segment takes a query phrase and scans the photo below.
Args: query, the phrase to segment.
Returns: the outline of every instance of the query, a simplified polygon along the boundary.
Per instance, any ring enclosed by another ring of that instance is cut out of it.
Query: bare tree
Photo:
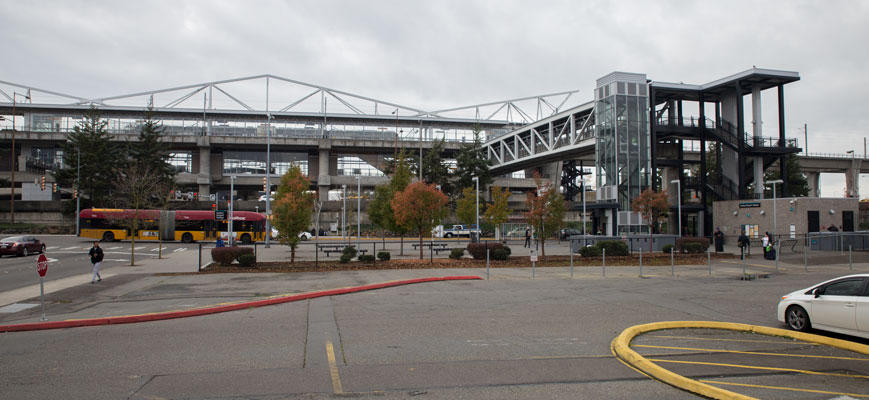
[[[159,219],[159,211],[145,211],[161,205],[161,200],[165,196],[163,192],[164,180],[152,170],[134,162],[126,163],[125,168],[119,172],[119,177],[113,186],[115,190],[115,202],[118,208],[129,210],[124,212],[116,218],[116,222],[128,229],[131,242],[131,251],[130,266],[135,265],[135,239],[140,228],[142,220],[154,221]],[[159,224],[156,232],[159,238]]]

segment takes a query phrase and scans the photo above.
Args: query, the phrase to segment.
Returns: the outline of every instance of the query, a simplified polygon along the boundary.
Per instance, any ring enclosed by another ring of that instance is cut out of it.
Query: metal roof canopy
[[[649,86],[655,90],[655,98],[667,98],[694,101],[699,101],[699,96],[702,91],[705,101],[715,101],[726,95],[732,94],[738,81],[740,85],[740,95],[746,95],[751,93],[752,87],[757,86],[764,90],[800,80],[799,72],[753,68],[701,85],[661,82],[651,82]],[[658,104],[664,101],[660,100]]]

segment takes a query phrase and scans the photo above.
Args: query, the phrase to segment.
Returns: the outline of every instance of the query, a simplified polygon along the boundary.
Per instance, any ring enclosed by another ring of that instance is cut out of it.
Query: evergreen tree
[[[88,198],[92,206],[109,206],[108,202],[111,198],[111,188],[118,179],[125,155],[123,149],[111,142],[114,137],[107,132],[107,121],[102,120],[98,109],[92,106],[84,116],[83,120],[77,124],[69,135],[69,140],[62,144],[63,154],[63,167],[53,173],[60,186],[69,187],[78,187],[79,195]],[[80,174],[77,173],[77,168],[80,164]]]
[[[479,127],[475,127],[474,132],[474,142],[463,146],[456,156],[457,166],[455,174],[457,180],[456,187],[463,188],[476,185],[472,178],[475,176],[479,177],[479,182],[480,190],[483,190],[494,181],[489,172],[489,161],[485,149],[482,145]]]
[[[805,197],[809,195],[810,191],[807,179],[802,173],[800,164],[796,154],[791,153],[786,156],[785,162],[788,176],[784,180],[788,186],[789,196],[794,197]],[[766,181],[781,179],[781,175],[780,168],[777,166],[766,171],[764,178],[765,183]],[[773,194],[772,186],[767,186],[764,191],[764,198],[772,198]],[[778,185],[776,189],[776,195],[780,197],[783,196],[781,190],[782,186]]]
[[[445,141],[442,139],[432,143],[432,148],[424,153],[422,165],[423,180],[427,183],[440,186],[440,190],[450,198],[452,198],[456,195],[455,186],[452,181],[452,175],[448,167],[443,163],[442,156],[444,151]]]
[[[130,150],[130,156],[133,162],[139,166],[154,172],[161,180],[174,181],[176,171],[168,161],[169,157],[169,144],[163,141],[165,134],[165,130],[161,123],[154,120],[155,112],[152,104],[150,104],[145,112],[145,117],[140,129],[138,137],[138,142],[132,144]]]

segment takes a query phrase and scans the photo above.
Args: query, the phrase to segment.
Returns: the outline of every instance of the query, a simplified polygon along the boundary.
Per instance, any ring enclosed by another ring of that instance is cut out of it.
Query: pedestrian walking
[[[104,256],[103,250],[100,247],[98,241],[95,241],[92,248],[90,249],[88,254],[90,258],[93,265],[93,274],[91,284],[93,284],[96,280],[97,282],[101,281],[101,277],[99,273],[99,269]]]
[[[717,252],[723,252],[724,250],[724,233],[719,229],[721,228],[716,228],[716,229],[713,236],[714,240],[715,250]]]
[[[525,235],[525,242],[523,246],[524,247],[529,247],[530,249],[530,242],[531,236],[530,229],[528,228],[526,228]]]
[[[764,258],[765,259],[769,259],[768,255],[770,242],[770,236],[768,232],[766,232],[762,238],[762,247]]]

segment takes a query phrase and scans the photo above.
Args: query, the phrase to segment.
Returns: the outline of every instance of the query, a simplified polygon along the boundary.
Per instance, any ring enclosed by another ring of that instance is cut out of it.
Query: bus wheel
[[[193,242],[193,238],[191,234],[189,233],[184,233],[181,238],[182,242],[187,243],[191,243]]]
[[[241,237],[241,239],[242,243],[246,244],[250,244],[251,242],[251,236],[248,234],[243,234]]]
[[[102,239],[103,241],[107,242],[111,242],[115,240],[115,238],[113,233],[109,231],[107,231],[103,234]]]

